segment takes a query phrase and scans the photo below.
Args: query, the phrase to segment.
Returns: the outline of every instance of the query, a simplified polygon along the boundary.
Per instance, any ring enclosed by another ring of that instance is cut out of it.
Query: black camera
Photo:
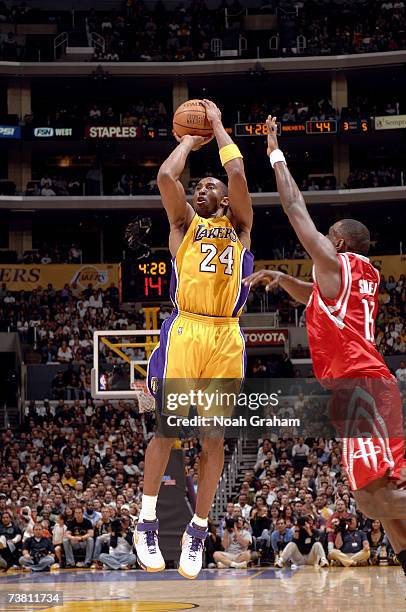
[[[336,533],[339,532],[346,532],[348,529],[348,527],[351,522],[351,518],[341,518],[340,517],[339,522],[336,528]]]
[[[117,537],[122,535],[122,524],[121,519],[116,519],[112,521],[111,528],[111,532],[113,536],[117,536]]]
[[[237,521],[233,518],[226,518],[225,523],[225,524],[227,531],[232,532],[234,529],[236,522]]]

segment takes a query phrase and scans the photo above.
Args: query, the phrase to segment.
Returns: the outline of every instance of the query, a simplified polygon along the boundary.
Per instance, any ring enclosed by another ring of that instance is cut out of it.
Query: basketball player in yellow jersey
[[[212,102],[205,99],[204,104],[219,148],[220,158],[228,176],[228,187],[216,178],[208,177],[200,180],[193,195],[192,206],[188,203],[180,180],[188,155],[208,142],[198,136],[185,136],[177,140],[179,144],[161,167],[158,174],[158,184],[170,225],[169,247],[173,258],[173,271],[170,290],[174,308],[172,316],[163,323],[160,336],[160,343],[151,356],[148,370],[148,383],[151,394],[156,393],[157,380],[180,379],[189,383],[189,388],[199,389],[199,379],[204,389],[208,379],[233,379],[241,382],[245,373],[245,347],[238,320],[249,290],[241,281],[253,267],[253,256],[249,250],[253,213],[241,154],[222,125],[220,109]],[[182,576],[192,579],[196,578],[201,568],[205,539],[207,535],[207,519],[223,467],[224,459],[223,431],[201,432],[201,448],[196,513],[183,534],[179,570]],[[161,571],[166,566],[159,548],[156,510],[157,496],[175,438],[155,436],[150,442],[145,456],[144,487],[141,512],[134,537],[134,543],[140,565],[148,571]],[[202,412],[197,406],[201,416],[210,416],[210,411]]]

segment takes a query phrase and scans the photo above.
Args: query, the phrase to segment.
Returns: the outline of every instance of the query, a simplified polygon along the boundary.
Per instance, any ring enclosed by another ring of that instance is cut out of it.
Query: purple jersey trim
[[[175,320],[178,314],[175,310],[168,319],[164,321],[161,328],[159,346],[154,351],[150,358],[148,366],[148,376],[147,383],[150,394],[156,396],[157,391],[154,392],[151,383],[151,379],[155,378],[159,381],[163,379],[165,374],[168,339],[170,331]]]
[[[233,317],[236,317],[238,313],[244,305],[247,299],[250,290],[250,286],[245,286],[242,282],[244,278],[251,274],[253,271],[254,261],[254,257],[252,253],[248,250],[244,250],[242,263],[241,267],[240,284],[240,290],[238,298],[232,314]]]

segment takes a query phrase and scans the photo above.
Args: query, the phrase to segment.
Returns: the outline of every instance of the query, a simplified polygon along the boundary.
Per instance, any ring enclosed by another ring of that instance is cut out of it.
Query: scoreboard
[[[332,135],[339,134],[366,134],[371,132],[371,122],[366,119],[358,119],[354,120],[312,120],[301,122],[277,123],[277,135],[299,134],[308,135],[328,134]],[[234,133],[235,137],[265,136],[269,133],[266,123],[258,122],[256,123],[237,123],[234,127]]]
[[[122,267],[122,292],[124,301],[146,302],[157,302],[161,303],[169,300],[169,291],[172,267],[170,256],[151,256],[145,259],[125,262]]]

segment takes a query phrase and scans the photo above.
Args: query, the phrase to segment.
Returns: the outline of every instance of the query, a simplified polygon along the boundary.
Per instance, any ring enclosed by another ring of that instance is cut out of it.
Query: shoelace
[[[156,540],[157,536],[156,531],[152,530],[150,530],[145,532],[145,537],[148,550],[150,554],[154,554],[157,552],[156,547]]]
[[[204,542],[201,538],[193,537],[190,539],[192,540],[189,551],[189,558],[195,561],[200,548],[203,550],[204,548]]]

